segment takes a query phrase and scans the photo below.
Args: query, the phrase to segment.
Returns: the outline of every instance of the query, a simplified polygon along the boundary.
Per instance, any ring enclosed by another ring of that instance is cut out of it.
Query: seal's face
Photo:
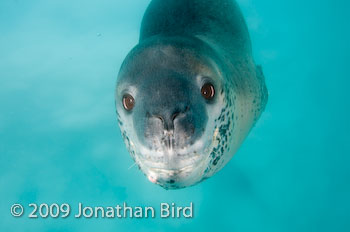
[[[179,188],[195,184],[204,178],[204,173],[207,168],[215,134],[214,118],[219,114],[222,106],[221,86],[219,74],[214,64],[204,56],[199,55],[187,48],[179,45],[153,43],[153,44],[135,48],[126,59],[119,73],[116,95],[116,102],[119,124],[126,144],[135,162],[152,183],[156,183],[166,188]]]

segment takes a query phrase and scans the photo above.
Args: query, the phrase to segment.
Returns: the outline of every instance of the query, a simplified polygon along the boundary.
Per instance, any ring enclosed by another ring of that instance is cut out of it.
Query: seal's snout
[[[168,149],[184,148],[188,145],[193,144],[196,139],[201,135],[196,133],[196,120],[194,116],[192,111],[189,106],[186,106],[181,108],[177,107],[168,109],[163,109],[155,113],[146,113],[145,131],[144,135],[146,142],[151,148],[155,148],[164,147]]]
[[[147,117],[150,118],[154,117],[160,120],[165,130],[170,131],[174,130],[174,122],[177,117],[180,116],[180,117],[184,115],[189,108],[190,107],[186,106],[185,109],[173,109],[170,113],[166,111],[161,111],[153,114],[147,113]]]

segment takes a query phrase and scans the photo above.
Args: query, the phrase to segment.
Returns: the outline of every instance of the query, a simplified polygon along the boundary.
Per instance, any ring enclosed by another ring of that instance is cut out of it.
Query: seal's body
[[[139,43],[128,55],[124,61],[119,73],[116,92],[116,103],[118,120],[124,140],[135,162],[150,180],[166,188],[179,188],[189,186],[211,176],[225,165],[233,156],[263,111],[267,101],[267,92],[261,68],[254,65],[250,40],[246,25],[237,4],[231,0],[152,0],[143,18]]]

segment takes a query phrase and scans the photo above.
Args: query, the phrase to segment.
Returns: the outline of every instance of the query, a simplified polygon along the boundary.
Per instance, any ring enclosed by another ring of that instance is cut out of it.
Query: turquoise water
[[[270,95],[266,111],[239,151],[227,166],[215,176],[196,186],[176,191],[167,191],[147,181],[141,172],[135,167],[124,145],[117,125],[114,104],[114,88],[118,70],[126,54],[137,42],[142,14],[150,1],[45,1],[1,0],[0,5],[0,160],[0,231],[229,231],[350,231],[350,125],[349,83],[350,37],[348,12],[350,8],[349,1],[312,0],[278,1],[238,0],[246,19],[251,34],[255,59],[263,67]],[[31,203],[69,203],[75,210],[79,202],[93,206],[113,206],[124,202],[132,206],[152,206],[158,209],[161,202],[175,203],[180,206],[194,205],[193,219],[160,218],[138,219],[74,218],[73,214],[66,218],[28,218]],[[10,206],[16,203],[23,204],[25,211],[21,218],[11,216]]]

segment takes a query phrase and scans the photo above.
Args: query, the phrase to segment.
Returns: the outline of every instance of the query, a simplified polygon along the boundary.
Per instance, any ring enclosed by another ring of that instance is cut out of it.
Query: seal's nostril
[[[172,121],[176,120],[175,119],[179,114],[179,112],[177,112],[173,114],[171,118]]]
[[[162,116],[154,116],[157,118],[161,120],[162,122],[163,124],[164,122],[164,120]]]
[[[171,119],[172,121],[176,120],[174,119],[180,115],[185,115],[189,110],[190,108],[187,104],[187,106],[181,109],[182,108],[179,108],[172,114]]]

